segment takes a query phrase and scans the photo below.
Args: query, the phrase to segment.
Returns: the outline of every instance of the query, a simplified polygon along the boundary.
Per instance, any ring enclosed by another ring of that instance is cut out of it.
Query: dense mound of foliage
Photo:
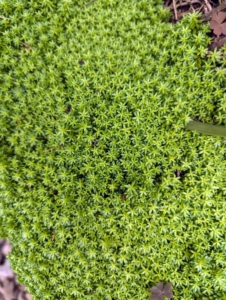
[[[222,299],[226,293],[226,242],[225,238],[226,222],[225,181],[225,142],[223,138],[204,136],[184,130],[186,121],[193,116],[212,124],[224,125],[226,120],[225,71],[219,53],[215,52],[205,55],[210,39],[207,34],[210,30],[209,24],[201,25],[195,12],[174,25],[168,22],[170,13],[163,8],[161,1],[111,0],[95,1],[86,6],[84,1],[62,0],[2,0],[0,4],[1,87],[0,92],[0,213],[2,236],[7,238],[13,243],[13,250],[9,256],[10,263],[20,282],[24,284],[35,300],[51,299],[85,299],[89,300],[112,299],[148,299],[150,288],[159,282],[171,282],[175,300],[212,299]]]

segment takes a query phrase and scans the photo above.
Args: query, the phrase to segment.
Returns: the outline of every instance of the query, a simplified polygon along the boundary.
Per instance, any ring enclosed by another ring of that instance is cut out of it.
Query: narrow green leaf
[[[226,136],[226,126],[216,125],[209,124],[196,121],[190,121],[186,126],[186,130],[194,130],[200,133],[208,135],[219,136]]]

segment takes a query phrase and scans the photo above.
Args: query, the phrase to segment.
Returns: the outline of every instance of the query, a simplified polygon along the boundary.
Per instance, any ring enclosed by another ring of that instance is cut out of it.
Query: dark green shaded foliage
[[[192,300],[197,296],[207,299],[224,299],[226,283],[225,233],[226,223],[225,182],[225,140],[219,137],[207,137],[185,130],[185,124],[190,116],[199,116],[204,122],[219,125],[225,125],[226,100],[225,91],[225,63],[216,51],[206,56],[206,49],[211,39],[206,35],[210,31],[209,24],[201,25],[195,13],[187,16],[175,25],[169,23],[169,12],[162,8],[162,1],[97,1],[84,8],[85,1],[60,0],[16,1],[5,0],[0,2],[0,15],[5,16],[0,21],[1,72],[0,85],[0,157],[0,213],[2,236],[6,237],[14,244],[9,259],[13,270],[35,300],[56,299],[72,300],[149,299],[149,288],[160,282],[171,282],[175,300]]]

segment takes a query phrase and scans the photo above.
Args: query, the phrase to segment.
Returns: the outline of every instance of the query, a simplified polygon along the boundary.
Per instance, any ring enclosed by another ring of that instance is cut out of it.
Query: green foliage
[[[222,299],[226,293],[226,274],[225,241],[226,217],[225,186],[225,140],[220,137],[207,137],[185,130],[185,124],[190,116],[198,116],[203,122],[225,126],[226,116],[225,70],[220,66],[225,63],[217,52],[207,54],[209,25],[201,25],[196,13],[189,15],[175,25],[169,23],[169,12],[162,8],[162,0],[123,1],[111,0],[95,1],[85,7],[86,1],[58,0],[2,0],[0,4],[0,42],[1,51],[0,112],[0,213],[2,234],[12,242],[13,250],[9,256],[10,263],[20,282],[25,285],[35,300],[61,299],[114,300],[135,299],[144,300],[150,297],[148,290],[159,282],[171,282],[175,299]],[[175,177],[176,169],[182,174]]]
[[[226,128],[225,126],[213,125],[205,123],[195,121],[191,120],[187,123],[186,128],[188,130],[194,130],[200,133],[208,135],[219,136],[225,137],[226,135]]]

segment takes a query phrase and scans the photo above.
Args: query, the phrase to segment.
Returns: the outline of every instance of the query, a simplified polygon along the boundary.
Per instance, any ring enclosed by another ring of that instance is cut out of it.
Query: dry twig
[[[87,6],[95,2],[97,0],[93,0],[83,5],[83,7]]]
[[[176,22],[178,19],[177,11],[176,6],[175,0],[173,0],[173,5],[175,17]]]
[[[213,9],[209,12],[205,13],[204,15],[200,16],[200,19],[203,19],[205,21],[210,21],[212,17],[213,14],[216,13],[220,12],[221,11],[226,8],[226,0],[224,0],[217,8]]]
[[[208,1],[209,0],[204,0],[207,8],[209,11],[212,11],[212,7]]]
[[[47,152],[61,148],[65,146],[65,144],[63,144],[63,145],[52,148],[44,150],[43,151],[43,152]],[[69,143],[72,144],[72,142]]]
[[[32,50],[33,48],[29,45],[27,43],[21,42],[21,45],[25,47],[27,51],[28,50]]]

